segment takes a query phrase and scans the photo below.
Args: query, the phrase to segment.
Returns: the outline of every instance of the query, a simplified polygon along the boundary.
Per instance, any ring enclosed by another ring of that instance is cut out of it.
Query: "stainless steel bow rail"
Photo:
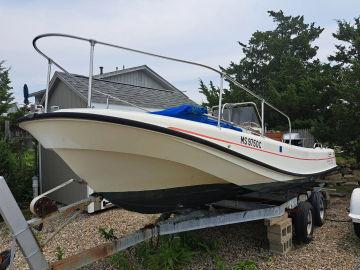
[[[89,42],[90,46],[89,76],[88,89],[88,107],[91,108],[91,103],[92,91],[94,91],[107,97],[107,105],[109,97],[124,103],[138,108],[147,111],[146,109],[121,99],[109,95],[97,90],[92,90],[93,77],[93,62],[95,45],[97,44],[123,50],[166,60],[200,67],[214,72],[220,75],[219,102],[219,108],[222,108],[223,80],[225,79],[257,99],[261,102],[261,122],[262,126],[261,135],[264,136],[265,130],[264,121],[265,123],[265,104],[282,115],[287,119],[289,127],[289,144],[291,144],[291,121],[287,114],[286,114],[240,83],[234,78],[222,71],[203,64],[191,61],[179,59],[130,48],[118,45],[78,36],[60,33],[48,33],[36,36],[33,41],[33,46],[37,52],[47,59],[48,63],[48,67],[47,82],[45,98],[45,111],[47,111],[48,103],[48,97],[51,69],[52,64],[53,64],[62,71],[75,79],[81,84],[83,83],[67,71],[60,65],[38,48],[37,41],[42,38],[51,37],[61,37],[74,39]],[[219,110],[218,117],[218,126],[220,129],[221,115],[221,110]]]
[[[226,200],[214,203],[209,206],[208,210],[203,210],[185,209],[167,218],[160,218],[155,224],[151,225],[120,238],[86,250],[80,253],[52,263],[47,261],[42,251],[42,247],[53,238],[55,234],[65,227],[83,209],[90,203],[102,198],[91,197],[61,208],[57,208],[53,209],[50,199],[45,196],[47,193],[34,198],[31,204],[33,212],[39,216],[27,221],[26,221],[10,190],[9,189],[4,178],[0,176],[0,212],[10,230],[14,240],[18,245],[28,264],[31,269],[41,270],[50,269],[76,269],[123,250],[154,237],[201,229],[265,219],[270,223],[282,216],[290,210],[295,208],[300,202],[308,199],[313,191],[317,192],[322,190],[314,188],[310,191],[300,192],[281,204],[269,204],[247,201],[230,201]],[[64,222],[56,229],[54,234],[51,235],[40,245],[33,232],[33,229],[43,224],[45,220],[50,220],[64,213],[70,214],[74,212],[69,219]],[[75,181],[71,180],[65,182],[51,191],[57,190]],[[14,259],[15,245],[13,245],[11,257]]]

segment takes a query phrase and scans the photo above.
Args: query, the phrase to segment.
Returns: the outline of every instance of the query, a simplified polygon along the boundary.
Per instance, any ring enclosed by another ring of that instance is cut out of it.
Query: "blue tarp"
[[[181,106],[169,108],[164,110],[153,112],[150,113],[153,114],[162,115],[166,116],[184,119],[188,120],[207,124],[215,126],[217,126],[217,120],[214,119],[207,116],[207,109],[203,107],[191,105],[181,105]],[[221,122],[221,127],[227,128],[239,131],[242,131],[242,129],[231,124],[225,122]]]

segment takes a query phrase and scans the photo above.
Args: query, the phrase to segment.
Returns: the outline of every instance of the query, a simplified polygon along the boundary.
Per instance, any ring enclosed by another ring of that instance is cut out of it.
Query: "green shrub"
[[[62,260],[64,257],[65,253],[63,249],[64,248],[62,248],[59,246],[57,246],[55,251],[55,255],[57,259],[58,260]]]
[[[173,270],[180,269],[192,261],[193,257],[197,254],[207,253],[212,257],[214,264],[216,270],[223,270],[228,269],[222,259],[217,253],[219,248],[219,244],[217,241],[209,240],[205,240],[196,233],[192,232],[188,232],[173,236],[161,236],[157,241],[151,241],[145,242],[135,247],[135,256],[132,262],[128,253],[129,252],[120,252],[108,258],[110,263],[115,269],[128,270],[133,270],[138,269],[133,265],[139,265],[141,269],[154,270],[162,269],[163,270]],[[108,232],[108,230],[104,229],[102,231]]]
[[[114,255],[109,257],[109,259],[108,259],[112,267],[116,268],[114,269],[125,270],[134,270],[136,269],[132,267],[129,262],[129,259],[126,253],[124,252],[119,252]]]
[[[351,153],[354,158],[355,158],[357,163],[360,163],[360,138],[358,138],[358,139],[352,142],[351,145]]]
[[[210,255],[214,263],[215,269],[218,270],[223,270],[227,269],[226,265],[222,259],[218,254],[219,248],[220,248],[220,244],[218,240],[213,240],[215,239],[208,240],[203,238],[198,234],[194,232],[188,232],[182,234],[182,238],[185,244],[194,251],[199,252],[204,252]]]
[[[11,169],[14,167],[16,158],[15,159],[15,154],[11,152],[10,146],[8,142],[2,139],[0,139],[0,175],[8,179]]]
[[[140,245],[137,249],[137,256],[144,269],[152,270],[156,270],[160,269],[165,270],[171,270],[178,269],[190,262],[195,254],[181,236],[170,237],[172,236],[165,236],[160,238],[158,247],[154,246],[151,242],[147,242]]]
[[[117,239],[117,238],[114,233],[115,233],[114,229],[112,228],[107,229],[102,227],[101,227],[98,229],[101,236],[106,240],[113,240]]]
[[[198,252],[205,252],[211,254],[217,253],[220,245],[218,240],[207,240],[203,238],[198,234],[194,232],[186,232],[181,234],[181,238],[184,243],[184,245],[188,246],[191,250]]]
[[[356,164],[356,159],[349,156],[350,155],[345,156],[342,154],[337,154],[336,157],[336,161],[337,165],[341,166],[343,167],[348,165],[353,166]]]
[[[215,254],[213,260],[214,260],[215,270],[226,270],[227,268],[224,262],[221,257],[217,254]]]
[[[258,270],[258,268],[255,262],[250,260],[244,260],[246,261],[240,260],[234,265],[233,270]]]
[[[28,204],[32,198],[32,178],[36,173],[36,158],[35,151],[28,149],[23,149],[19,147],[19,143],[14,142],[10,142],[0,139],[0,175],[4,177],[7,183],[15,198],[21,207],[28,207]]]

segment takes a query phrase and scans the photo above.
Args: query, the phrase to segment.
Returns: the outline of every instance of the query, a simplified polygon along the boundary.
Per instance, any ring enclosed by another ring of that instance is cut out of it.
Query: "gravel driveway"
[[[250,259],[256,262],[260,269],[347,269],[360,269],[360,241],[354,236],[351,222],[342,222],[348,220],[346,209],[350,198],[344,198],[332,198],[331,206],[327,214],[327,218],[335,221],[327,220],[324,226],[315,230],[314,239],[310,244],[297,246],[289,253],[283,256],[271,254],[268,250],[268,244],[266,238],[266,229],[262,222],[256,222],[226,226],[198,231],[202,238],[218,239],[220,245],[219,254],[226,265],[232,265],[239,259]],[[98,231],[98,227],[114,228],[116,236],[121,236],[138,229],[156,220],[157,215],[145,215],[134,213],[119,209],[111,209],[94,215],[83,214],[68,226],[49,243],[44,250],[47,259],[51,261],[56,260],[56,251],[57,247],[64,251],[65,257],[104,242]],[[191,264],[185,269],[215,269],[211,257],[201,254],[193,260]],[[10,245],[10,237],[3,223],[0,227],[1,242],[0,251],[7,249]],[[113,269],[105,259],[84,268],[89,270],[102,269]],[[46,239],[54,229],[54,224],[47,224],[43,232],[37,234],[41,241]],[[17,251],[16,264],[16,269],[28,269],[21,254]]]

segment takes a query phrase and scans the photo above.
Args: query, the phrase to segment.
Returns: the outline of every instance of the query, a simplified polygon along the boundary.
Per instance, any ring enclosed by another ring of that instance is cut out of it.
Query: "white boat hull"
[[[150,114],[134,112],[125,112],[108,110],[74,109],[40,115],[22,122],[20,126],[31,133],[45,148],[53,149],[69,166],[76,174],[87,182],[92,189],[101,194],[126,194],[164,190],[177,190],[189,187],[234,187],[251,187],[275,183],[283,183],[308,177],[328,171],[336,166],[334,152],[329,149],[307,149],[289,145],[263,137],[231,130],[185,120]],[[183,203],[177,200],[176,204]]]

